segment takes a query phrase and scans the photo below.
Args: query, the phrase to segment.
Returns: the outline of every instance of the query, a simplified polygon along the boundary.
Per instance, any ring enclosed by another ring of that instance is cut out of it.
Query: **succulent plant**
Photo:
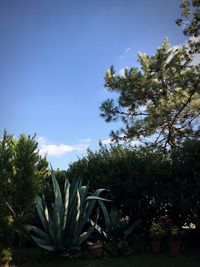
[[[71,185],[66,178],[62,194],[58,183],[52,169],[52,177],[54,197],[55,199],[51,206],[47,205],[44,195],[43,197],[36,196],[36,207],[41,222],[43,226],[43,230],[35,226],[30,226],[29,228],[32,238],[38,246],[47,251],[67,256],[80,249],[82,243],[86,241],[94,229],[96,224],[96,222],[92,225],[89,222],[97,200],[102,201],[110,201],[98,196],[106,189],[97,189],[94,194],[89,194],[88,189],[88,185],[83,187],[80,179],[74,179]],[[96,221],[98,220],[98,212],[96,212]]]
[[[103,212],[105,225],[105,229],[102,228],[97,225],[96,228],[97,229],[103,234],[105,238],[115,241],[120,240],[126,240],[127,238],[135,229],[141,222],[141,220],[136,220],[134,223],[130,224],[128,216],[124,217],[126,218],[121,218],[121,217],[118,211],[115,206],[112,206],[110,213],[108,213],[106,206],[103,201],[99,200],[98,201],[100,206]]]

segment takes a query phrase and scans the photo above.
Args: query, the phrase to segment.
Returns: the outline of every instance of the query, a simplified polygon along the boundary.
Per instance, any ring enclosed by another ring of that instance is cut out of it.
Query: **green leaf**
[[[45,239],[50,242],[51,240],[49,236],[47,235],[49,234],[47,234],[43,231],[37,227],[35,226],[31,226],[29,231],[33,231],[38,235],[44,239]]]
[[[61,211],[62,205],[62,197],[61,193],[60,188],[56,179],[55,176],[53,169],[52,170],[52,174],[51,172],[52,177],[53,187],[54,190],[55,204],[57,210]]]
[[[65,180],[64,193],[64,209],[62,223],[62,232],[63,232],[66,226],[67,219],[69,207],[69,190],[70,186],[68,180]]]
[[[104,203],[102,203],[104,202],[99,200],[98,202],[103,212],[105,222],[105,226],[108,232],[109,231],[111,230],[111,223],[109,215],[106,207]]]
[[[55,250],[54,246],[51,245],[47,243],[48,242],[42,239],[38,238],[37,238],[33,236],[32,237],[34,241],[35,241],[37,245],[47,251],[51,252],[55,252]]]

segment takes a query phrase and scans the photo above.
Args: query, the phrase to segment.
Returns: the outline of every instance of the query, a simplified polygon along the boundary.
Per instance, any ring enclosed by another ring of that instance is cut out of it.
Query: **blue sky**
[[[172,45],[178,45],[185,42],[185,38],[180,28],[175,24],[175,20],[180,17],[180,0],[86,0],[0,0],[0,7],[0,126],[1,136],[5,128],[11,133],[18,136],[22,133],[31,134],[36,133],[42,154],[48,151],[48,158],[54,168],[66,169],[69,163],[84,155],[86,149],[89,145],[93,149],[97,149],[99,140],[108,140],[110,131],[119,127],[118,123],[107,124],[99,115],[99,106],[109,95],[103,87],[105,70],[113,64],[117,71],[127,66],[137,66],[137,51],[153,54],[166,35]]]

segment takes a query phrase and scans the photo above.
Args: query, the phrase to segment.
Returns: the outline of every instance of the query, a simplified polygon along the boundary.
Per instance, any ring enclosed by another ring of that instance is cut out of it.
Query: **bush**
[[[134,148],[130,146],[111,145],[110,147],[104,146],[100,144],[99,150],[95,152],[88,150],[87,155],[70,165],[67,171],[67,175],[70,180],[73,177],[80,177],[84,180],[89,179],[91,188],[105,187],[109,188],[113,196],[114,202],[118,209],[122,211],[122,215],[127,215],[135,219],[139,218],[143,219],[143,226],[147,231],[154,218],[155,219],[167,214],[172,217],[174,223],[179,226],[192,222],[198,225],[200,222],[200,201],[199,197],[200,193],[200,141],[196,140],[185,141],[185,142],[171,151],[166,151],[158,150],[154,151],[146,148]]]
[[[187,224],[194,223],[200,225],[200,166],[200,140],[191,140],[185,142],[180,146],[173,150],[171,153],[172,168],[171,173],[171,193],[169,196],[169,200],[171,204],[170,211],[172,218],[173,216],[174,223],[180,226],[187,222]]]
[[[129,215],[131,219],[135,219],[142,218],[145,223],[149,224],[155,216],[161,215],[164,211],[163,194],[165,194],[162,187],[165,179],[166,169],[168,166],[167,161],[162,153],[158,151],[157,152],[153,152],[147,149],[118,146],[112,146],[108,147],[101,145],[99,151],[95,152],[88,150],[87,155],[76,162],[72,163],[67,171],[68,178],[72,179],[72,177],[80,177],[84,180],[89,179],[91,188],[105,187],[109,188],[114,200],[115,205],[122,211],[122,215]]]

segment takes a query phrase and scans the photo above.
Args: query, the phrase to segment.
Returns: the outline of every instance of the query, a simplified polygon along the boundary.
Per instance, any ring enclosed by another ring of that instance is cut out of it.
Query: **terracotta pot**
[[[170,244],[170,253],[173,255],[179,255],[180,253],[180,240],[173,240],[175,241],[171,241]]]
[[[160,242],[152,242],[151,245],[151,249],[152,253],[160,253]]]
[[[96,257],[102,257],[103,255],[103,247],[102,243],[93,243],[95,244],[88,245],[88,249],[91,254]]]

